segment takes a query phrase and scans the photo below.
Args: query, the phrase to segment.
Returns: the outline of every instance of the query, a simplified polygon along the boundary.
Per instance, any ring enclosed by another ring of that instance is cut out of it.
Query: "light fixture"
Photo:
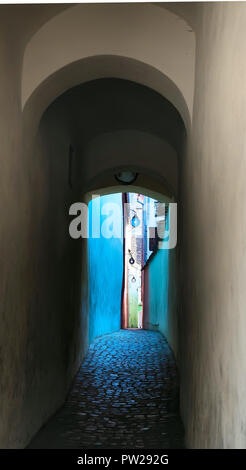
[[[129,262],[132,266],[135,262],[135,259],[134,259],[130,249],[128,249],[129,257],[130,255]]]
[[[133,183],[136,179],[138,175],[138,173],[128,170],[122,170],[115,174],[115,177],[117,181],[123,184],[128,185]]]

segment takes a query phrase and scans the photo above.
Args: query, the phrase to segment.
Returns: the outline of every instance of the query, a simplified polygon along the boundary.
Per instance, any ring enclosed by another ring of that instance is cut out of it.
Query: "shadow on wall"
[[[144,268],[144,328],[161,332],[166,338],[174,353],[176,358],[178,353],[178,341],[177,318],[177,297],[176,274],[176,249],[159,249],[156,254]]]
[[[89,227],[88,250],[89,296],[89,344],[96,337],[119,330],[121,326],[121,299],[123,272],[123,223],[122,200],[122,194],[118,193],[95,198],[89,202]],[[110,213],[109,204],[116,204],[118,208],[117,217],[117,223],[119,222],[120,235],[119,238],[107,238],[100,233],[107,231],[109,236],[114,222],[113,217]],[[91,236],[93,230],[93,237]]]

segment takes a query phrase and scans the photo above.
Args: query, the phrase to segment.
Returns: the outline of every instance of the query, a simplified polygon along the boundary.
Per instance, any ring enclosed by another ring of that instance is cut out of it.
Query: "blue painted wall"
[[[96,337],[119,330],[121,326],[121,298],[123,271],[123,231],[122,208],[122,196],[120,192],[119,194],[107,195],[92,200],[89,204],[89,228],[88,251],[89,297],[89,344]],[[117,223],[117,229],[120,233],[120,238],[105,238],[99,232],[99,228],[105,227],[106,219],[110,222],[107,225],[109,235]],[[118,208],[117,214],[112,219],[113,213],[109,212],[110,219],[103,212],[108,209],[108,203],[117,204]],[[100,235],[100,238],[92,238],[92,212],[95,214],[94,222],[100,222],[100,226],[94,227],[94,234]]]
[[[176,357],[178,353],[177,346],[178,345],[177,338],[178,334],[177,321],[177,304],[176,271],[176,249],[166,250],[168,249],[159,249],[145,268],[144,289],[144,328],[159,331],[165,336],[174,352]]]

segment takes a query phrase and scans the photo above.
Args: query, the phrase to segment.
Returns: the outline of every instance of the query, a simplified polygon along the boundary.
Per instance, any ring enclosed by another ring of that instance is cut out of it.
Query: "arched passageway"
[[[185,127],[180,115],[171,103],[154,91],[144,86],[126,80],[107,78],[92,81],[71,89],[54,101],[42,117],[41,124],[49,132],[50,124],[59,118],[62,129],[67,129],[71,136],[68,166],[68,182],[72,198],[86,202],[95,195],[106,193],[113,187],[119,192],[122,187],[115,178],[115,174],[123,168],[136,172],[138,177],[131,188],[136,191],[143,185],[147,186],[146,192],[154,195],[160,193],[163,201],[176,201],[178,196],[179,166],[180,153],[185,132]],[[118,310],[121,304],[122,265],[114,276],[112,251],[105,254],[105,241],[101,239],[89,241],[85,240],[71,240],[70,244],[77,253],[74,282],[79,296],[79,282],[81,282],[82,293],[80,338],[76,337],[84,352],[94,339],[101,335],[117,331],[121,325]],[[144,328],[158,330],[165,334],[176,354],[178,350],[177,309],[177,293],[176,251],[171,257],[173,274],[171,301],[168,291],[168,282],[166,287],[164,264],[159,288],[163,287],[163,292],[160,298],[167,297],[165,312],[160,303],[160,313],[153,321],[151,307],[156,301],[151,296],[151,303],[148,307],[146,299],[146,320],[143,324]],[[151,266],[146,269],[146,287],[147,285],[147,272],[151,272]],[[147,321],[147,308],[150,315]]]
[[[105,43],[98,41],[92,52],[85,49],[74,55],[78,38],[69,34],[66,43],[70,51],[62,62],[57,61],[56,47],[51,49],[52,40],[47,40],[50,35],[60,41],[64,34],[63,25],[68,21],[71,28],[79,15],[81,21],[85,21],[83,5],[64,11],[46,23],[29,41],[23,53],[22,84],[22,150],[29,172],[22,196],[28,200],[29,208],[25,213],[25,230],[27,257],[23,257],[23,268],[28,274],[28,290],[25,286],[26,278],[22,278],[22,292],[30,292],[27,342],[30,346],[27,358],[20,356],[21,363],[26,365],[23,382],[28,390],[28,395],[22,390],[20,394],[23,398],[22,413],[32,417],[11,427],[13,435],[18,434],[21,442],[28,442],[34,434],[63,403],[73,378],[79,367],[93,338],[90,328],[89,317],[91,301],[88,273],[88,251],[87,240],[73,240],[69,235],[69,208],[75,201],[86,201],[87,194],[117,185],[114,175],[124,167],[139,174],[135,187],[146,188],[151,194],[162,193],[170,200],[177,200],[179,189],[179,160],[185,134],[185,124],[190,127],[192,106],[191,86],[194,69],[194,38],[186,30],[186,22],[178,21],[175,15],[149,6],[143,8],[146,22],[150,13],[157,22],[160,15],[168,26],[164,35],[166,39],[179,31],[183,39],[181,52],[177,43],[173,43],[173,52],[182,56],[184,52],[189,54],[189,63],[185,64],[186,74],[184,81],[179,80],[180,74],[169,58],[160,68],[150,57],[155,48],[156,40],[151,41],[151,48],[148,52],[141,41],[146,32],[144,24],[139,23],[139,31],[134,53],[128,54],[126,47],[121,47],[124,31],[119,27],[114,49],[110,47],[112,22],[104,10],[103,32]],[[177,351],[177,311],[176,306],[169,318],[170,343]],[[94,9],[86,6],[88,18],[94,17]],[[119,19],[117,11],[113,8],[112,13],[115,20]],[[162,20],[157,27],[162,38]],[[128,15],[128,8],[125,4],[121,12]],[[45,62],[41,57],[47,45]],[[92,33],[84,28],[85,37]],[[79,26],[78,35],[84,29]],[[14,439],[8,434],[7,441]],[[32,239],[31,249],[27,244]],[[136,12],[130,5],[129,11]],[[102,329],[100,334],[108,332]]]
[[[161,201],[136,193],[102,194],[111,190],[107,187],[95,196],[87,195],[90,200],[86,214],[88,226],[86,233],[82,224],[84,217],[78,212],[70,226],[70,233],[76,240],[82,232],[86,235],[88,272],[87,284],[89,301],[87,315],[89,348],[64,406],[49,420],[32,441],[29,448],[176,448],[183,447],[183,427],[179,414],[179,386],[175,359],[165,336],[172,342],[177,331],[171,331],[170,324],[175,325],[176,318],[175,273],[175,251],[159,246],[157,236],[148,232],[155,227],[160,238],[169,237],[168,197],[162,194],[155,194]],[[157,230],[162,222],[166,230]],[[158,222],[154,219],[158,215]]]
[[[39,125],[33,120],[32,125],[38,158],[36,162],[42,161],[42,182],[50,181],[49,196],[41,201],[41,205],[35,214],[34,225],[38,228],[44,213],[47,226],[43,226],[44,235],[39,257],[35,262],[36,268],[32,276],[32,285],[41,285],[44,292],[50,292],[48,297],[43,297],[47,304],[47,313],[42,321],[50,323],[53,317],[53,326],[49,329],[47,337],[54,359],[54,368],[52,376],[46,377],[46,368],[42,366],[43,374],[42,381],[46,390],[44,410],[35,405],[35,409],[40,425],[46,420],[46,406],[52,412],[61,405],[70,387],[71,379],[78,368],[92,338],[89,321],[91,301],[88,272],[88,250],[86,240],[74,241],[69,236],[69,207],[76,201],[86,201],[88,193],[115,186],[115,173],[125,167],[138,173],[137,186],[146,187],[153,195],[157,192],[164,194],[171,200],[177,200],[179,177],[179,157],[185,132],[184,123],[179,113],[170,102],[154,90],[134,82],[117,78],[104,78],[88,82],[70,89],[55,100],[43,114]],[[176,306],[168,322],[175,327],[169,329],[171,346],[177,348]],[[36,96],[32,96],[24,111],[24,129],[28,129],[32,108],[37,110]],[[48,276],[43,275],[53,248],[56,256]],[[54,396],[56,404],[51,406],[48,390],[53,387],[59,390],[58,397]],[[58,310],[62,341],[57,334],[56,325]],[[42,187],[37,183],[34,192],[37,199]],[[59,310],[54,306],[59,289]],[[41,316],[42,306],[39,302],[37,315]],[[46,360],[38,354],[37,359],[44,364]],[[57,312],[51,318],[47,317],[49,311]],[[55,327],[56,333],[56,341],[51,340]],[[57,270],[62,261],[63,270]],[[100,334],[108,332],[103,327]],[[33,318],[33,329],[36,325]]]
[[[95,199],[96,195],[115,192],[126,191],[124,185],[120,184],[115,175],[123,168],[136,172],[138,178],[129,187],[132,192],[142,192],[141,188],[150,195],[156,196],[161,201],[174,202],[178,200],[179,184],[179,163],[183,140],[185,136],[185,127],[180,115],[171,103],[149,88],[129,81],[111,78],[94,80],[70,90],[55,100],[41,119],[43,125],[59,116],[72,132],[72,159],[69,163],[69,180],[73,196],[76,195],[78,201],[88,202],[90,198]],[[82,312],[83,324],[83,341],[87,344],[88,339],[108,332],[106,317],[100,321],[106,325],[99,328],[97,334],[91,333],[88,318],[90,310],[97,311],[97,301],[91,306],[88,270],[88,249],[87,242],[82,240],[82,287],[87,293]],[[173,267],[174,282],[173,297],[162,316],[168,318],[169,329],[162,328],[176,354],[178,353],[177,306],[177,294],[178,286],[176,264],[176,249],[174,250]],[[103,266],[107,264],[106,258],[98,270],[98,277],[102,279],[101,285],[98,284],[98,289],[103,291],[103,278],[106,283],[108,278],[103,275]],[[104,247],[95,239],[92,251],[96,258]],[[75,203],[75,209],[70,209],[70,215],[76,215],[78,210]],[[79,241],[72,241],[75,246],[80,247]],[[99,298],[94,292],[94,299]],[[159,323],[164,323],[162,318]]]
[[[89,346],[89,306],[87,240],[75,242],[69,235],[69,208],[76,201],[86,201],[87,194],[116,187],[115,173],[126,169],[138,173],[137,187],[161,193],[178,202],[178,245],[175,251],[177,272],[177,305],[171,304],[165,312],[169,320],[165,335],[174,353],[180,373],[180,408],[185,430],[185,442],[188,447],[245,447],[245,327],[245,203],[246,199],[245,170],[245,33],[246,9],[243,2],[195,2],[187,4],[57,5],[0,5],[0,103],[1,170],[0,175],[0,256],[1,340],[0,349],[1,371],[0,447],[23,448],[57,409],[61,407]],[[226,224],[229,219],[234,237]]]

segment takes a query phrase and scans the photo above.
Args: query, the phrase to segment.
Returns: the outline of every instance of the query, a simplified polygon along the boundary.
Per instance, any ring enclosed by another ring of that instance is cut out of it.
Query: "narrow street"
[[[168,344],[160,333],[142,330],[120,330],[119,332],[102,336],[93,342],[75,380],[73,387],[64,406],[41,430],[32,441],[28,448],[72,448],[86,449],[103,448],[145,448],[152,449],[183,448],[183,430],[178,411],[178,387],[175,363]]]

